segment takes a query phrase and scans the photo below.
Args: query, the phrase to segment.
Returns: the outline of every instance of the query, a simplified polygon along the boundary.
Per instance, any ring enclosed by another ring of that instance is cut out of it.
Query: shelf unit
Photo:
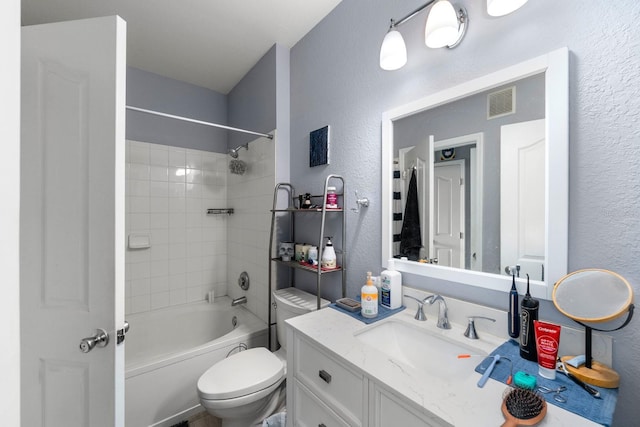
[[[317,310],[321,308],[322,277],[327,274],[341,274],[341,296],[346,297],[346,268],[347,262],[346,239],[346,225],[344,213],[346,186],[344,178],[339,175],[328,175],[325,181],[323,195],[311,195],[312,200],[320,200],[317,204],[322,207],[307,209],[299,209],[294,205],[298,197],[293,186],[289,183],[279,183],[275,186],[273,199],[269,249],[269,271],[268,302],[269,346],[272,347],[272,329],[275,325],[272,315],[272,293],[274,289],[273,265],[282,265],[293,270],[302,270],[316,275]],[[289,226],[287,241],[295,242],[295,215],[320,215],[319,237],[317,242],[318,254],[318,266],[305,265],[297,261],[283,261],[278,257],[273,257],[274,249],[278,243],[275,234],[279,220],[288,220]],[[325,234],[326,219],[328,215],[340,215],[342,234],[342,248],[338,249],[334,247],[339,265],[334,269],[322,269],[320,262]],[[340,181],[342,188],[342,192],[338,193],[338,203],[341,208],[335,209],[325,209],[325,202],[329,185],[333,181]],[[286,193],[286,206],[280,207],[279,203],[284,204],[285,200],[281,197],[281,193]],[[290,274],[290,286],[295,286],[293,279],[293,274]]]

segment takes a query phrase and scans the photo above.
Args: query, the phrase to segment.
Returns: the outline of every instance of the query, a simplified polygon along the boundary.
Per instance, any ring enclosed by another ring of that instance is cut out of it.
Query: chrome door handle
[[[91,351],[96,345],[100,347],[106,347],[109,341],[109,336],[107,332],[103,329],[97,329],[95,335],[90,337],[83,338],[80,343],[79,348],[83,353],[87,353]]]

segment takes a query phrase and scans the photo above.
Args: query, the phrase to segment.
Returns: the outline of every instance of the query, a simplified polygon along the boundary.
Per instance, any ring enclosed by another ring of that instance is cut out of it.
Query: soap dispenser
[[[366,318],[373,318],[377,317],[378,313],[378,292],[377,288],[373,285],[372,276],[372,272],[367,272],[367,276],[366,283],[361,289],[361,315]]]
[[[334,269],[337,267],[336,262],[336,254],[331,241],[331,237],[327,237],[327,242],[324,249],[322,253],[321,262],[321,267],[327,269]]]

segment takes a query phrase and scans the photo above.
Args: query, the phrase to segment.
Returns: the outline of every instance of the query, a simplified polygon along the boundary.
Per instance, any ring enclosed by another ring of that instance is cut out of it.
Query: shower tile
[[[186,158],[185,167],[193,169],[202,169],[203,159],[203,152],[200,150],[186,149]]]
[[[187,256],[188,258],[193,257],[202,257],[203,255],[202,243],[200,242],[189,242],[189,237],[187,237]]]
[[[201,228],[197,227],[191,227],[186,229],[186,240],[189,245],[196,243],[201,243],[202,241],[202,232]],[[200,244],[200,252],[202,251],[202,247]]]
[[[170,305],[170,292],[166,292],[156,293],[150,295],[150,306],[151,310],[167,307]]]
[[[131,296],[134,297],[149,294],[150,292],[150,282],[149,278],[145,278],[141,279],[131,280]]]
[[[189,227],[201,227],[203,223],[203,217],[205,216],[204,212],[197,213],[193,213],[187,212],[186,215],[186,226]]]
[[[151,165],[164,166],[168,166],[169,162],[168,161],[168,150],[166,146],[162,146],[153,144],[149,149],[149,164]]]
[[[202,271],[190,271],[192,272],[187,272],[187,287],[200,286],[201,286],[203,282],[202,275]]]
[[[183,243],[170,243],[169,251],[170,259],[174,260],[179,259],[184,259],[186,256],[186,245]]]
[[[196,287],[191,287],[187,288],[187,302],[193,302],[201,300],[205,299],[204,298],[204,294],[201,286],[194,286]]]
[[[128,203],[129,213],[149,213],[149,197],[129,197],[128,199],[129,205]]]
[[[171,182],[186,182],[186,168],[182,167],[169,166],[168,171],[168,181]]]
[[[164,228],[166,229],[154,229],[150,230],[151,236],[152,248],[157,245],[168,245],[169,241],[169,238],[168,229]]]
[[[130,163],[135,163],[149,165],[149,147],[147,143],[134,142],[132,141],[129,148],[127,161]]]
[[[185,207],[186,212],[191,213],[205,212],[208,207],[204,207],[202,206],[202,202],[200,198],[189,198],[189,196],[186,200]]]
[[[129,274],[126,278],[132,281],[132,285],[134,280],[142,279],[150,277],[149,266],[149,262],[142,262],[138,263],[129,263]]]
[[[128,173],[127,178],[131,180],[148,180],[150,176],[150,167],[145,164],[137,164],[133,163],[128,165]]]
[[[182,227],[186,227],[186,217],[185,213],[170,213],[169,216],[169,227],[171,228]]]
[[[156,244],[152,242],[152,246],[150,249],[149,261],[161,261],[166,263],[169,257],[169,244]]]
[[[203,186],[202,184],[196,183],[187,182],[186,187],[186,197],[189,198],[195,198],[200,199],[202,198],[203,190],[202,191]]]
[[[169,168],[165,166],[151,165],[149,168],[149,179],[152,181],[159,181],[164,182],[168,181],[168,174]]]
[[[182,182],[172,182],[168,183],[168,191],[169,197],[174,198],[180,198],[184,199],[186,195],[186,184]]]
[[[165,213],[165,214],[169,212],[169,198],[165,197],[149,197],[149,212],[152,213]]]
[[[169,225],[169,213],[150,213],[149,217],[150,221],[150,229],[156,229],[161,228],[168,229]]]
[[[149,311],[150,307],[150,295],[142,295],[131,298],[131,313],[135,313]]]
[[[177,198],[169,198],[169,212],[172,213],[180,213],[184,214],[186,211],[186,206],[185,199],[181,197]]]
[[[200,273],[203,267],[203,261],[202,257],[189,257],[185,259],[188,261],[187,262],[186,269],[187,272],[198,272],[200,276],[201,277]]]
[[[127,261],[131,263],[135,263],[148,262],[150,258],[150,253],[148,249],[131,249],[127,248],[126,253],[126,257]]]
[[[166,273],[164,276],[152,278],[150,281],[150,292],[152,295],[155,294],[169,291],[169,277]]]
[[[169,166],[173,166],[182,168],[186,168],[186,149],[174,147],[168,147],[169,161]]]
[[[186,231],[184,228],[180,227],[181,228],[170,228],[169,231],[169,242],[172,246],[172,244],[182,243],[186,243]]]
[[[129,215],[130,219],[130,224],[131,230],[136,232],[141,231],[147,231],[149,228],[149,213],[132,213]]]
[[[187,289],[185,288],[183,289],[174,289],[170,290],[170,304],[172,305],[183,304],[187,302]]]
[[[169,275],[168,279],[169,283],[169,289],[172,290],[177,290],[186,288],[186,273],[183,273],[179,274],[175,274]]]
[[[146,197],[150,196],[150,186],[148,180],[144,180],[130,179],[128,182],[127,191],[127,195],[132,197],[137,196]]]
[[[186,182],[199,184],[203,183],[203,174],[201,170],[188,168],[187,170],[186,168]]]
[[[148,195],[152,197],[169,197],[169,189],[168,191],[169,186],[168,182],[160,181],[148,181]]]
[[[186,273],[187,269],[187,266],[186,259],[182,258],[180,259],[170,259],[169,262],[169,272],[171,276],[178,274],[182,274]]]
[[[169,267],[166,260],[159,260],[155,261],[149,261],[149,274],[152,283],[157,280],[166,279],[169,273]]]

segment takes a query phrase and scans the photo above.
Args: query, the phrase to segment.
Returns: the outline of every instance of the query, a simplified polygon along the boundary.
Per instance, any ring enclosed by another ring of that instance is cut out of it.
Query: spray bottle
[[[529,276],[527,273],[527,289],[526,294],[521,303],[521,323],[520,346],[520,356],[531,361],[537,362],[537,358],[536,343],[534,329],[534,320],[538,320],[539,301],[531,297],[529,286]]]

